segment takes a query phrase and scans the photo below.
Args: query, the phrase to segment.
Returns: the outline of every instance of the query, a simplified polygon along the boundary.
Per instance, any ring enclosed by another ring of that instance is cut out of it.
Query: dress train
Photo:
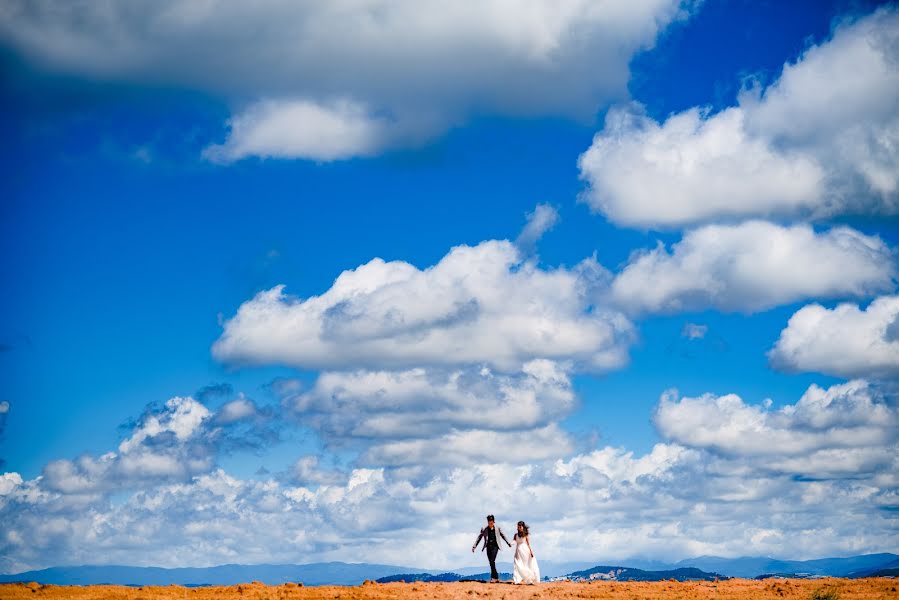
[[[528,584],[535,584],[540,582],[540,573],[538,564],[536,558],[532,556],[530,547],[526,538],[522,538],[516,535],[515,541],[516,545],[515,554],[513,562],[513,582],[517,584],[523,583]]]

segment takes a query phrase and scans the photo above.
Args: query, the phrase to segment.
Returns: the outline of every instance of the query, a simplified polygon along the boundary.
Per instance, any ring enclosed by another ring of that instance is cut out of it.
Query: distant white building
[[[625,569],[612,569],[607,572],[600,572],[592,573],[589,577],[590,580],[616,580],[618,575],[620,575]]]

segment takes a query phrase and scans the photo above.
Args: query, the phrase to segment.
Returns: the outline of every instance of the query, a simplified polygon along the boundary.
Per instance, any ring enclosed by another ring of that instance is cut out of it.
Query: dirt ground
[[[719,582],[634,582],[546,583],[534,586],[461,582],[455,583],[396,583],[384,584],[368,583],[355,587],[326,586],[318,587],[305,587],[295,584],[268,586],[258,583],[216,587],[188,588],[177,586],[136,588],[120,586],[61,586],[30,584],[0,584],[0,600],[232,600],[322,600],[327,599],[368,600],[443,598],[462,599],[502,599],[506,600],[588,598],[618,600],[734,599],[738,600],[789,599],[813,600],[829,592],[837,594],[822,596],[831,600],[899,599],[899,580],[880,578],[857,579],[853,580],[828,578],[819,580],[766,580],[760,581],[736,579]]]

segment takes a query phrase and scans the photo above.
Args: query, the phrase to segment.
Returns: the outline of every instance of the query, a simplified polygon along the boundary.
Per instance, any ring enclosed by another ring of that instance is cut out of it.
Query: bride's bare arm
[[[531,557],[534,557],[534,554],[530,544],[529,538],[530,537],[529,535],[524,537],[528,545],[528,547],[530,551]]]

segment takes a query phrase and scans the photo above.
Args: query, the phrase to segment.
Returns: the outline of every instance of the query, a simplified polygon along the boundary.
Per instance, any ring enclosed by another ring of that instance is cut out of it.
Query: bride
[[[528,528],[524,521],[519,521],[517,525],[517,532],[513,539],[516,544],[514,563],[513,580],[515,584],[534,584],[539,583],[540,579],[539,567],[530,544],[529,537]]]

